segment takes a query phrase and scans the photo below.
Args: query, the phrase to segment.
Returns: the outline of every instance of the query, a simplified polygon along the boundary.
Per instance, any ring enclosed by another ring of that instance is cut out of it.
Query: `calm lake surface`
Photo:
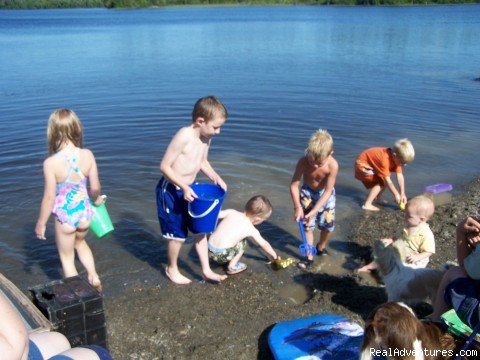
[[[408,137],[416,147],[416,160],[405,169],[408,196],[419,194],[426,185],[443,182],[452,183],[456,191],[478,175],[480,167],[480,81],[473,81],[480,76],[480,6],[396,7],[210,7],[112,11],[101,9],[19,11],[0,11],[0,121],[3,135],[0,139],[0,271],[22,288],[61,278],[59,261],[53,239],[53,220],[49,222],[47,243],[36,240],[33,234],[43,190],[42,162],[46,155],[46,123],[51,110],[64,106],[75,110],[85,126],[85,145],[96,154],[103,189],[109,198],[107,205],[117,230],[104,240],[89,238],[106,291],[111,294],[134,283],[162,284],[166,242],[161,238],[156,215],[154,190],[159,177],[159,162],[171,138],[179,128],[188,124],[194,102],[201,96],[215,94],[228,108],[229,118],[210,150],[210,161],[230,187],[225,206],[240,209],[249,197],[260,192],[270,198],[275,210],[269,222],[261,226],[261,231],[284,256],[297,256],[298,236],[293,218],[288,186],[297,160],[303,153],[310,134],[318,128],[328,128],[335,141],[335,155],[341,167],[336,186],[338,199],[337,211],[339,224],[332,238],[332,247],[341,252],[351,218],[360,212],[360,204],[367,192],[353,177],[353,159],[366,147],[391,145],[397,138]],[[189,243],[183,247],[181,266],[187,275],[199,281],[196,253]],[[261,252],[251,245],[246,261],[252,269],[266,269]]]

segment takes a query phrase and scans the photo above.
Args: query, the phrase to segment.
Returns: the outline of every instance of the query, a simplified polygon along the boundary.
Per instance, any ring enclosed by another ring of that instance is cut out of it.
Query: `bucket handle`
[[[190,207],[190,202],[188,205],[188,214],[193,218],[201,218],[209,214],[215,207],[219,202],[218,198],[217,200],[216,198],[212,203],[210,207],[205,211],[202,214],[196,215],[192,213]]]

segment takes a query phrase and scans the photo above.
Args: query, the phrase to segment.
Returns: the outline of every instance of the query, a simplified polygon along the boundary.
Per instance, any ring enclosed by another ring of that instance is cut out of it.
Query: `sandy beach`
[[[387,300],[384,288],[371,277],[357,274],[350,270],[343,275],[331,275],[320,263],[314,270],[306,272],[293,266],[278,271],[268,268],[261,272],[246,272],[237,276],[231,276],[224,283],[217,285],[199,282],[186,286],[170,284],[159,287],[138,287],[126,289],[120,296],[105,298],[109,344],[110,351],[115,359],[271,359],[267,341],[269,332],[273,325],[280,321],[322,313],[332,313],[347,316],[362,325],[371,310]],[[431,259],[429,267],[438,268],[447,261],[455,261],[455,225],[468,215],[474,215],[480,203],[480,180],[475,180],[454,197],[450,204],[437,207],[434,216],[429,222],[436,239],[437,252]],[[378,213],[365,213],[351,226],[345,259],[350,265],[360,265],[367,261],[374,240],[384,237],[391,237],[403,225],[403,213],[391,206]],[[414,308],[420,318],[426,315],[432,310],[427,303]]]

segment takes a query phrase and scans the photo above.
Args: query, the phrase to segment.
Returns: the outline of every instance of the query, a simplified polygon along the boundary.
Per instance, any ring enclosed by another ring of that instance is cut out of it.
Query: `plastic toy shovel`
[[[302,220],[298,220],[298,225],[303,243],[299,246],[299,252],[301,256],[315,255],[317,254],[317,250],[314,246],[310,245],[307,241],[303,223]]]

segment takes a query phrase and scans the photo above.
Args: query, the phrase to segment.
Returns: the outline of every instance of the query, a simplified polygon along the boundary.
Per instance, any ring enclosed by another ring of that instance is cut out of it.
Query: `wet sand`
[[[195,282],[187,286],[169,284],[153,287],[145,286],[128,288],[118,296],[105,298],[105,307],[110,350],[114,359],[272,359],[267,340],[269,331],[274,324],[281,321],[321,313],[333,313],[346,316],[362,324],[372,309],[388,300],[384,288],[373,277],[355,274],[352,269],[368,261],[373,241],[383,237],[390,237],[403,225],[403,212],[387,206],[382,212],[363,214],[357,222],[349,224],[351,228],[347,243],[341,247],[346,253],[342,267],[348,269],[339,276],[337,271],[329,273],[329,268],[339,265],[329,263],[331,259],[338,261],[338,257],[332,256],[317,262],[315,269],[307,272],[292,266],[276,271],[265,265],[265,271],[255,272],[248,270],[241,274],[229,277],[224,283],[217,285],[201,282]],[[475,180],[448,204],[437,207],[434,216],[429,222],[436,239],[437,252],[431,259],[429,267],[438,268],[447,261],[455,261],[455,225],[468,215],[475,214],[480,202],[480,180]],[[420,318],[431,312],[431,305],[423,304],[414,308]]]

